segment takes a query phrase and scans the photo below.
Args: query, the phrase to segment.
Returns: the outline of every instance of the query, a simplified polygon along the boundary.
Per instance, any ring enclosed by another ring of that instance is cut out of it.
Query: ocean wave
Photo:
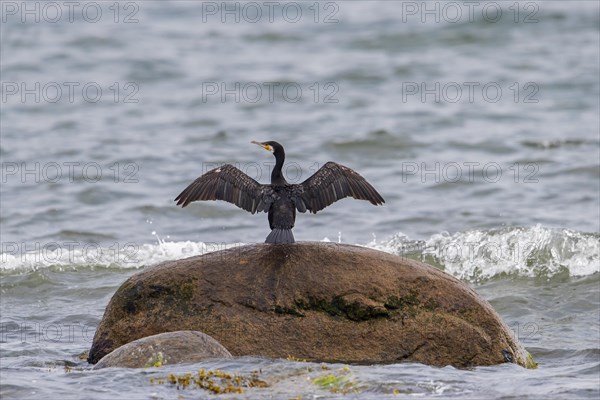
[[[585,276],[600,272],[600,235],[593,233],[585,233],[564,229],[555,229],[538,225],[530,227],[511,227],[489,230],[473,230],[451,234],[445,232],[433,235],[429,239],[416,241],[400,233],[387,240],[381,242],[373,241],[366,246],[372,248],[430,263],[460,279],[471,282],[477,282],[505,275],[538,278],[551,278],[556,275]]]
[[[62,270],[66,271],[99,268],[135,269],[150,265],[154,265],[164,261],[176,260],[242,245],[243,244],[210,243],[186,241],[182,242],[173,242],[159,239],[157,244],[115,243],[109,246],[102,247],[94,243],[88,243],[84,245],[74,245],[75,242],[52,242],[50,246],[38,246],[35,250],[19,254],[15,251],[0,253],[0,273],[19,273],[44,269]]]
[[[451,234],[444,232],[433,235],[426,240],[412,240],[401,232],[383,241],[374,240],[369,243],[358,245],[429,263],[464,281],[479,282],[500,276],[514,276],[538,278],[551,278],[555,276],[586,276],[600,272],[600,235],[595,233],[585,233],[564,229],[555,229],[538,225],[530,227],[510,227],[488,230],[473,230]],[[55,270],[71,270],[99,268],[135,269],[165,261],[181,259],[244,245],[243,243],[211,243],[186,241],[176,242],[160,239],[157,235],[157,243],[139,245],[132,243],[102,247],[92,244],[81,247],[69,247],[54,243],[53,247],[41,248],[19,254],[14,251],[0,253],[0,274],[20,273],[48,268]]]

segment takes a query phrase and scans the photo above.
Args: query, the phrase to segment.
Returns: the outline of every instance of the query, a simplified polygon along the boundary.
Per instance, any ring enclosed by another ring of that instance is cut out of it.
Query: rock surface
[[[420,262],[362,247],[321,242],[303,242],[291,244],[254,244],[161,264],[144,270],[128,279],[115,293],[96,332],[88,361],[94,363],[114,349],[139,338],[163,332],[182,330],[202,331],[216,339],[235,356],[250,355],[284,358],[288,356],[315,361],[354,363],[390,363],[410,361],[439,366],[449,365],[465,367],[513,362],[523,366],[534,367],[533,361],[490,305],[465,284],[439,270]]]
[[[193,331],[175,331],[149,336],[124,344],[103,357],[93,368],[97,369],[110,367],[133,368],[139,368],[158,367],[169,364],[192,363],[212,358],[232,358],[231,354],[213,338],[201,332]]]

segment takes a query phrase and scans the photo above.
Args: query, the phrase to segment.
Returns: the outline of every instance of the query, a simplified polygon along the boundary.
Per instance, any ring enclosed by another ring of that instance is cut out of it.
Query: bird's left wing
[[[332,162],[327,162],[314,174],[302,183],[298,185],[294,185],[293,197],[298,211],[303,212],[307,210],[313,213],[318,212],[336,201],[346,197],[351,197],[362,200],[367,200],[376,206],[385,203],[382,197],[363,177],[353,170],[342,165]]]
[[[230,164],[226,164],[217,168],[211,170],[199,177],[180,193],[175,200],[177,204],[183,207],[194,201],[201,200],[224,200],[254,214],[255,212],[268,210],[270,203],[274,201],[274,195],[272,189],[267,185],[262,185],[252,178],[237,168]]]

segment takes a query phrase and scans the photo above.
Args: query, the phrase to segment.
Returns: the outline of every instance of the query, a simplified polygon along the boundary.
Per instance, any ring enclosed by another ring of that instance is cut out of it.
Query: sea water
[[[2,398],[106,399],[111,398],[210,398],[211,392],[156,382],[169,374],[218,369],[247,376],[256,371],[269,387],[245,389],[247,398],[597,398],[600,393],[600,179],[599,64],[600,22],[598,2],[411,2],[389,1],[251,3],[247,2],[84,2],[77,4],[1,2],[1,140],[0,377]],[[114,369],[95,371],[80,356],[90,348],[94,332],[114,291],[130,276],[153,264],[264,240],[269,231],[265,214],[251,215],[227,203],[207,202],[180,209],[172,201],[195,177],[222,163],[232,163],[260,182],[267,183],[274,160],[271,154],[249,142],[275,140],[286,146],[288,182],[299,183],[330,159],[360,172],[387,200],[381,208],[360,201],[343,200],[314,215],[298,214],[294,235],[299,241],[332,241],[360,245],[427,262],[465,281],[490,302],[540,366],[532,371],[510,364],[461,370],[416,364],[368,365],[323,364],[255,357],[138,370]],[[327,375],[343,376],[344,388],[318,384]]]

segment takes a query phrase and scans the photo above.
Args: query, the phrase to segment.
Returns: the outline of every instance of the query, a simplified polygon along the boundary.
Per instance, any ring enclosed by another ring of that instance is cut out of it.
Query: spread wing
[[[375,205],[381,205],[385,202],[381,195],[360,175],[352,169],[333,162],[327,162],[314,174],[295,188],[294,193],[296,208],[301,212],[308,210],[313,213],[318,212],[336,201],[347,197],[351,197],[361,200],[367,200]]]
[[[199,200],[224,200],[252,213],[268,210],[270,205],[275,199],[275,194],[269,185],[262,185],[240,170],[232,165],[227,164],[211,170],[199,177],[180,193],[175,199],[178,205],[185,207],[191,202]]]

